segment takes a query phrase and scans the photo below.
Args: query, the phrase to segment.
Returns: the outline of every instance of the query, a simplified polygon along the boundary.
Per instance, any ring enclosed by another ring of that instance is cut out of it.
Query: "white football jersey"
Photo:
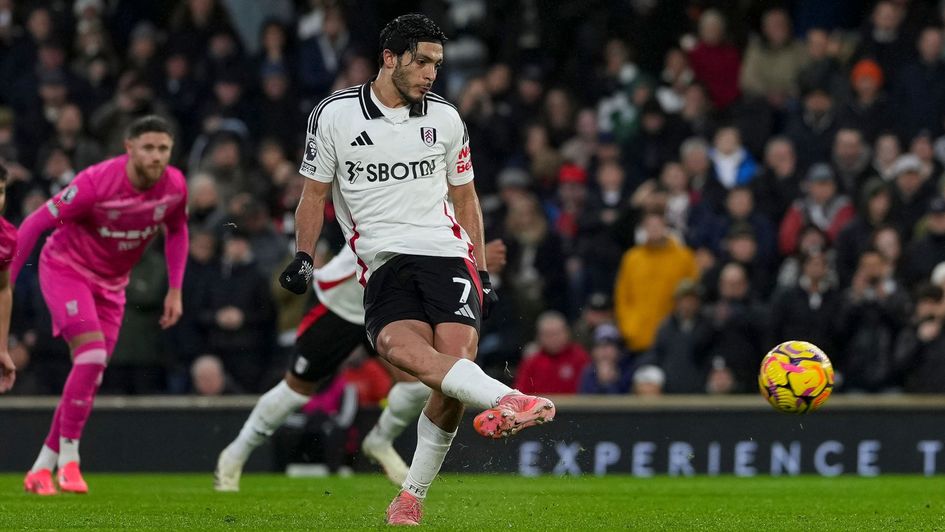
[[[471,239],[455,219],[447,184],[462,185],[470,182],[474,176],[466,129],[455,107],[434,93],[428,93],[420,103],[396,109],[385,108],[374,94],[369,83],[336,92],[317,105],[309,117],[305,151],[299,172],[310,179],[333,184],[332,196],[337,216],[350,246],[358,256],[359,280],[363,285],[371,273],[396,254],[468,258],[473,260]]]
[[[321,268],[317,269],[313,272],[313,286],[320,302],[330,310],[342,318],[349,322],[360,325],[364,325],[363,295],[365,291],[358,281],[357,272],[357,258],[352,250],[347,246],[343,246],[339,253]]]

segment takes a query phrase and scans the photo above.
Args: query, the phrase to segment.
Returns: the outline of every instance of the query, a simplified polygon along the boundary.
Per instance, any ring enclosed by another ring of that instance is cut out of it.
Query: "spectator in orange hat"
[[[851,72],[850,79],[854,97],[841,108],[838,117],[838,122],[841,128],[855,129],[860,131],[866,141],[872,143],[883,130],[888,129],[891,125],[890,105],[882,88],[885,80],[883,72],[879,64],[871,59],[862,59],[855,64]]]
[[[879,64],[871,59],[864,59],[857,62],[851,71],[851,81],[854,87],[864,81],[872,81],[878,91],[883,85],[884,81],[884,77],[882,69]]]
[[[875,59],[891,83],[896,79],[896,70],[901,70],[914,56],[912,35],[903,29],[903,21],[906,10],[899,1],[887,0],[882,0],[875,3],[872,9],[869,20],[862,26],[857,46],[853,54],[854,60],[867,57]]]

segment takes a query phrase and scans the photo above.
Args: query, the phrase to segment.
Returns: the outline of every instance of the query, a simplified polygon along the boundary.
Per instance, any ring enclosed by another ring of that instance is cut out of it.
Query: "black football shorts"
[[[365,290],[365,323],[369,340],[375,345],[377,336],[386,325],[401,320],[419,320],[434,326],[441,323],[461,323],[474,327],[478,333],[481,323],[481,305],[482,291],[480,278],[471,261],[462,258],[407,255],[397,255],[372,273]]]
[[[307,312],[300,325],[289,370],[295,377],[308,382],[316,382],[335,373],[345,359],[361,344],[366,344],[366,335],[364,326],[350,322],[334,313],[323,304],[319,302]],[[373,356],[373,348],[368,350]]]

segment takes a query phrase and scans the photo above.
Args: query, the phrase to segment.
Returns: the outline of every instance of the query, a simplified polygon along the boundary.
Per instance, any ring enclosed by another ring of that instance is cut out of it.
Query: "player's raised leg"
[[[478,289],[474,295],[472,289],[478,277],[467,265],[464,259],[409,256],[401,256],[393,259],[376,271],[368,283],[365,294],[366,326],[379,354],[392,364],[413,375],[434,390],[418,423],[418,444],[403,489],[388,508],[387,523],[402,525],[420,524],[422,502],[449,449],[466,404],[484,409],[494,408],[511,395],[521,395],[502,383],[486,375],[473,361],[476,355],[481,301]],[[554,411],[550,401],[542,399],[549,408],[542,419],[553,419]],[[509,419],[514,426],[517,411]]]
[[[542,421],[554,419],[554,407],[547,399],[524,396],[488,376],[471,360],[475,358],[478,334],[474,327],[459,323],[439,323],[434,334],[428,324],[413,320],[403,320],[386,325],[378,337],[378,351],[395,365],[411,372],[434,389],[418,423],[418,441],[415,454],[401,492],[388,507],[387,523],[403,525],[418,524],[422,514],[422,503],[448,452],[464,410],[464,403],[484,408],[493,408],[516,396],[529,397],[531,401],[541,401],[543,406],[541,417]],[[513,428],[520,412],[512,410],[506,417]],[[452,357],[441,351],[457,354]]]
[[[387,325],[378,337],[379,352],[393,364],[414,375],[434,390],[456,399],[464,404],[485,410],[482,414],[490,423],[475,422],[474,426],[481,435],[489,437],[509,436],[527,427],[553,420],[555,412],[554,404],[546,398],[525,395],[488,376],[471,360],[448,355],[423,342],[422,337],[413,329],[419,321],[405,320]],[[495,419],[488,419],[491,414]]]

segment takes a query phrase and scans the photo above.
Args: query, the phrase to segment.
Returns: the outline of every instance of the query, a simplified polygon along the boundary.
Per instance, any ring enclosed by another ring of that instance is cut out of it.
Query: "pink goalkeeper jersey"
[[[150,242],[164,226],[167,230],[165,249],[168,268],[169,286],[180,289],[187,253],[186,181],[181,171],[169,165],[160,180],[150,189],[141,192],[133,187],[126,172],[127,154],[91,166],[77,175],[70,185],[29,216],[20,227],[20,251],[14,261],[11,276],[15,278],[39,237],[45,230],[56,227],[44,246],[41,259],[71,268],[105,289],[120,290],[127,285],[130,272]]]
[[[0,216],[0,272],[9,270],[16,254],[17,244],[17,232],[15,226],[5,219]]]

